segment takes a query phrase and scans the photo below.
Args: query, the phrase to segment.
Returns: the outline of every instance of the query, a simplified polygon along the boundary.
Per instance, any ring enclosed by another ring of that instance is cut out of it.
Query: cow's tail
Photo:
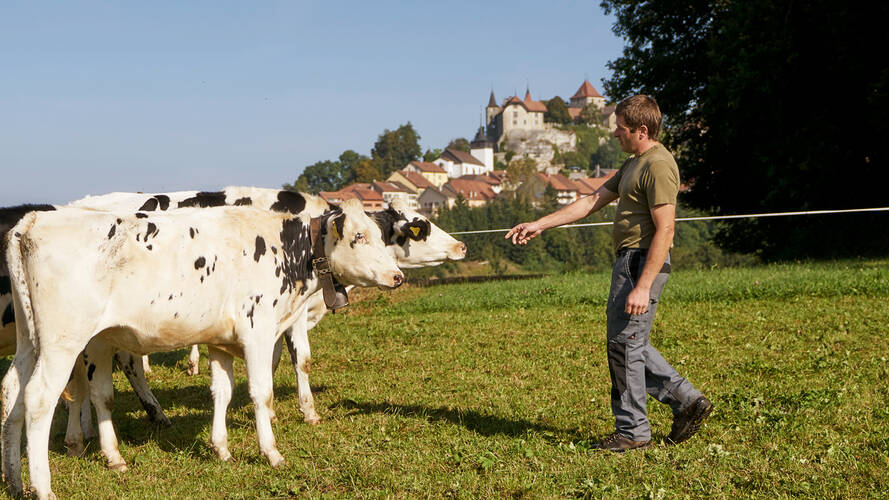
[[[33,225],[37,216],[36,212],[29,212],[7,233],[7,249],[6,256],[14,302],[16,304],[15,317],[17,328],[17,342],[20,346],[22,342],[29,342],[34,348],[38,348],[37,333],[29,283],[27,276],[27,243],[23,244],[23,240],[28,240],[27,232]],[[23,330],[27,331],[23,337]]]

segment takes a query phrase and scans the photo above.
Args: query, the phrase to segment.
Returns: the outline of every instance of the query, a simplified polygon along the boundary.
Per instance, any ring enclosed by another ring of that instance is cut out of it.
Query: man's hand
[[[505,235],[505,239],[512,237],[513,244],[519,244],[524,245],[532,239],[542,233],[543,230],[538,222],[530,222],[528,223],[522,223],[515,226]]]
[[[645,313],[648,309],[650,298],[650,288],[644,288],[640,285],[634,288],[628,296],[626,301],[625,312],[631,315],[640,315]]]

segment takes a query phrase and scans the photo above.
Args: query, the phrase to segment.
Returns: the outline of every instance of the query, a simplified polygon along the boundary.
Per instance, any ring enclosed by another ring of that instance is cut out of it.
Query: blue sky
[[[452,138],[473,136],[492,87],[499,101],[529,85],[533,98],[571,97],[586,76],[601,93],[607,63],[620,55],[623,44],[612,32],[613,17],[604,15],[597,2],[554,1],[420,2],[187,1],[183,2],[58,1],[33,2],[12,0],[0,4],[0,206],[38,202],[65,203],[86,195],[117,191],[213,190],[229,185],[277,186],[295,180],[304,167],[320,160],[334,159],[347,148],[368,155],[379,134],[410,121],[420,135],[422,149],[444,147]]]

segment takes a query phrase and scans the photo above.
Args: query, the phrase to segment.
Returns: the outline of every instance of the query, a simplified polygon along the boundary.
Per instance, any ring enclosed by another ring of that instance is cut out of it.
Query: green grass
[[[318,428],[303,424],[296,399],[295,378],[285,359],[275,377],[278,445],[288,462],[282,469],[271,469],[259,454],[242,363],[236,363],[236,390],[228,418],[233,463],[218,463],[208,444],[211,420],[206,357],[199,377],[185,376],[185,351],[153,356],[155,372],[149,379],[174,426],[163,429],[149,424],[124,378],[116,373],[116,424],[128,473],[108,471],[94,441],[81,459],[63,456],[64,410],[59,410],[50,447],[54,492],[71,498],[150,497],[235,498],[304,497],[614,498],[735,497],[885,497],[889,474],[889,260],[773,265],[749,269],[675,270],[663,296],[651,337],[655,347],[716,404],[713,414],[697,437],[676,447],[663,444],[671,422],[669,409],[650,399],[654,447],[617,456],[593,450],[591,445],[614,428],[608,401],[610,387],[604,344],[604,312],[609,276],[573,274],[526,281],[402,289],[390,294],[370,289],[343,314],[331,315],[310,333],[314,353],[312,383],[322,423]]]

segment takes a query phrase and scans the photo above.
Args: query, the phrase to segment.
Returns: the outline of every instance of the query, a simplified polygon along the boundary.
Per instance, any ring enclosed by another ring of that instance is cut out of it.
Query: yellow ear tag
[[[417,237],[420,231],[420,228],[418,227],[413,227],[413,226],[409,228],[414,235],[416,237]]]
[[[339,240],[340,236],[338,230],[337,225],[335,222],[331,224],[331,228],[333,236],[334,236],[335,240]]]

